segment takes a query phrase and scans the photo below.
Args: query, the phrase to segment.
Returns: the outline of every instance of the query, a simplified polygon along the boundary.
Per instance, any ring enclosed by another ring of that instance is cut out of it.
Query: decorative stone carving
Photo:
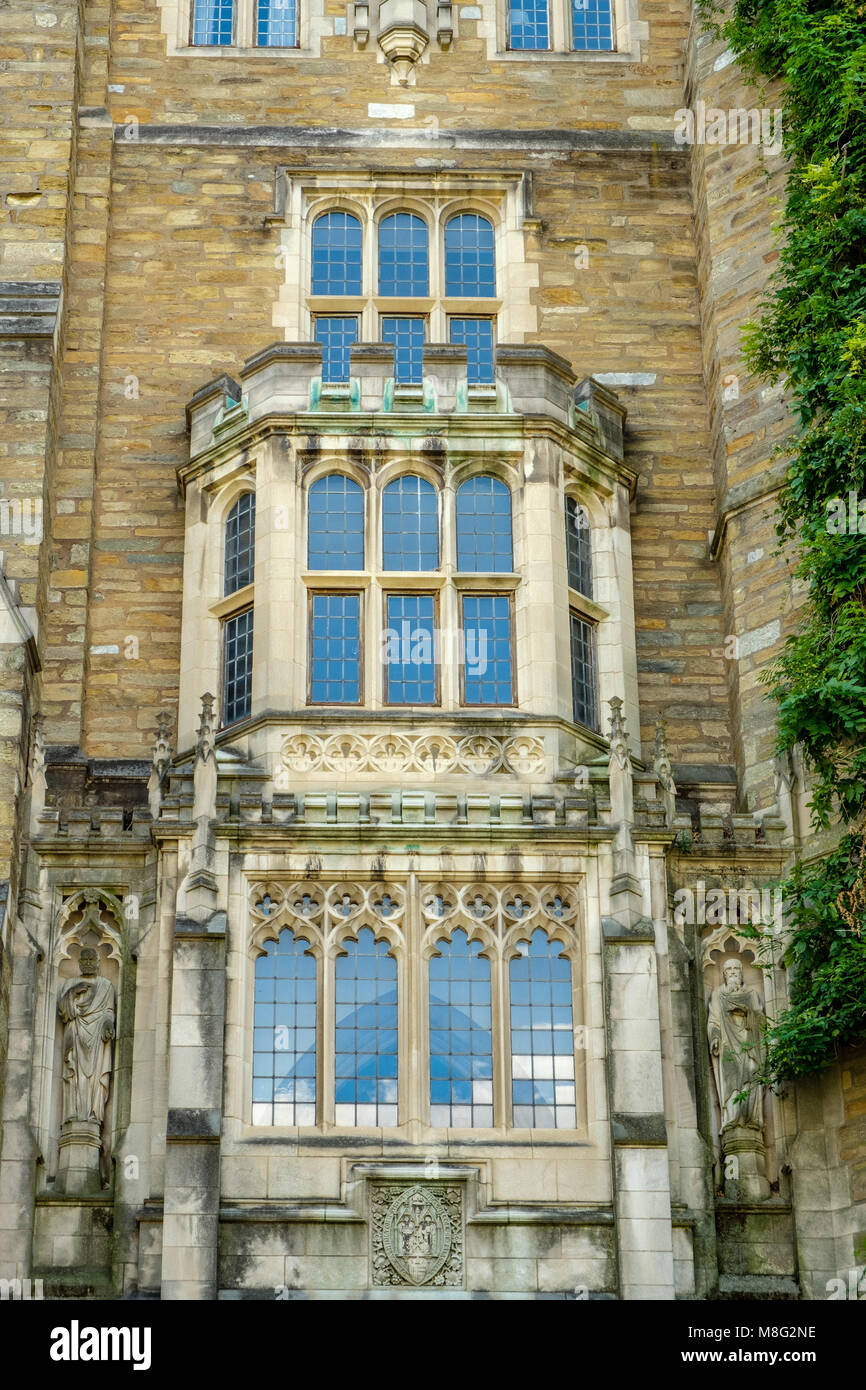
[[[663,721],[659,719],[656,725],[653,766],[662,794],[661,798],[665,809],[665,824],[669,827],[673,826],[676,818],[676,790]]]
[[[152,755],[152,769],[148,783],[148,797],[151,814],[155,821],[159,818],[161,808],[163,787],[171,760],[172,750],[169,733],[170,725],[170,714],[164,710],[158,715],[158,727]]]
[[[458,739],[445,734],[338,734],[327,736],[299,733],[288,737],[281,748],[281,763],[290,772],[395,773],[418,772],[432,777],[464,773],[480,776],[502,775],[543,775],[547,765],[543,742],[527,734],[508,739],[488,735],[472,735]]]
[[[720,1112],[720,1135],[725,1167],[725,1194],[748,1201],[769,1197],[769,1184],[765,1176],[763,1132],[763,1090],[752,1081],[762,1063],[764,1005],[759,990],[744,984],[742,962],[730,957],[723,965],[723,983],[712,991],[708,1008],[707,1035]]]
[[[424,0],[380,0],[378,43],[392,69],[392,81],[404,86],[414,79],[414,68],[426,49],[429,41],[427,12]]]
[[[373,1285],[433,1286],[462,1287],[464,1279],[462,1193],[461,1187],[419,1183],[414,1185],[389,1183],[375,1186],[371,1189],[370,1218],[371,1244],[371,1281]]]
[[[57,1011],[63,1025],[62,1052],[62,1119],[56,1187],[59,1192],[76,1193],[98,1191],[101,1185],[99,1167],[101,1137],[112,1072],[112,1048],[115,1035],[115,989],[109,981],[99,976],[99,954],[94,948],[82,948],[79,958],[79,975],[63,982],[58,992]]]

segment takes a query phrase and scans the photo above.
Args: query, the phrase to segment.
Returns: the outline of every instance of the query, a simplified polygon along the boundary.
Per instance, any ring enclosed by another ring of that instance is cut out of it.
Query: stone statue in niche
[[[79,959],[80,976],[63,982],[58,995],[58,1013],[64,1025],[62,1049],[63,1063],[62,1079],[63,1089],[62,1121],[64,1125],[70,1122],[95,1123],[100,1129],[104,1118],[112,1067],[112,1046],[115,1035],[115,992],[111,982],[99,976],[99,958],[96,949],[82,948]]]
[[[763,1037],[764,1011],[763,1000],[758,990],[745,984],[741,960],[730,958],[723,965],[723,983],[712,991],[708,1008],[707,1034],[720,1111],[720,1135],[724,1162],[726,1195],[743,1200],[761,1199],[769,1196],[769,1185],[765,1175],[763,1133],[763,1088],[753,1082],[763,1060]]]

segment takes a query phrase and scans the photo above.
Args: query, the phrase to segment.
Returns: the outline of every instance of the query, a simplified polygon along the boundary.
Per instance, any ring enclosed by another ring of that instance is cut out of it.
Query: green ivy
[[[779,501],[778,533],[808,591],[799,627],[764,674],[769,697],[777,702],[779,751],[799,745],[814,782],[812,810],[817,827],[840,824],[845,832],[836,851],[809,865],[797,864],[784,886],[792,928],[785,960],[791,968],[790,1005],[768,1030],[766,1080],[774,1082],[821,1072],[845,1045],[866,1039],[866,892],[863,885],[866,848],[866,506],[861,530],[839,529],[841,514],[848,521],[849,495],[866,502],[866,4],[861,0],[736,0],[725,17],[713,0],[698,3],[707,26],[728,44],[754,82],[781,82],[784,150],[789,160],[779,260],[762,303],[759,322],[744,328],[744,357],[751,371],[786,388],[794,405],[795,427],[784,448],[788,466]]]

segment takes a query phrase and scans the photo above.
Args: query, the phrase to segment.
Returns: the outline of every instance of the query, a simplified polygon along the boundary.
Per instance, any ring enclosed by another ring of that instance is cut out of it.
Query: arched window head
[[[507,486],[497,478],[487,475],[481,475],[467,480],[458,488],[456,496],[457,552],[457,569],[462,572],[482,572],[486,573],[511,572],[513,567],[512,542],[511,494]]]
[[[529,941],[519,942],[520,953],[509,962],[510,988],[513,1125],[520,1128],[574,1128],[576,1123],[574,1047],[571,972],[570,961],[561,955],[562,944],[551,940],[543,929],[537,928]]]
[[[241,495],[233,505],[226,520],[225,535],[224,594],[229,595],[253,582],[254,575],[255,525],[255,493],[248,492]]]
[[[388,943],[376,941],[373,931],[364,926],[355,938],[342,942],[344,954],[337,957],[335,964],[336,1016],[335,1023],[335,1119],[339,1126],[395,1126],[398,1119],[397,963],[388,953]]]
[[[450,218],[445,230],[445,266],[446,296],[470,298],[495,296],[496,291],[495,256],[493,225],[485,218],[475,213],[462,213]]]
[[[429,968],[430,1086],[430,1123],[436,1127],[493,1127],[493,1096],[491,990],[490,962],[480,954],[482,947],[478,941],[469,941],[465,932],[457,928],[449,939],[437,941],[438,956],[431,958]]]
[[[413,214],[401,212],[386,216],[379,225],[378,250],[378,293],[383,296],[406,297],[429,295],[428,240],[427,226],[421,218]]]
[[[312,264],[311,293],[326,295],[360,295],[362,291],[362,232],[359,218],[345,212],[333,210],[320,215],[312,226]]]
[[[364,496],[362,487],[348,476],[334,473],[320,478],[310,487],[308,514],[308,569],[313,570],[361,570],[364,566]]]
[[[592,555],[591,530],[588,516],[585,509],[571,496],[565,499],[568,584],[580,593],[589,598],[593,598]]]
[[[436,489],[427,481],[415,475],[405,475],[386,486],[383,492],[382,523],[382,566],[385,571],[410,571],[435,570],[439,564],[438,518]]]
[[[264,954],[255,961],[255,981],[252,1121],[254,1125],[314,1125],[316,1121],[316,961],[308,951],[309,943],[285,928],[276,940],[264,943]]]

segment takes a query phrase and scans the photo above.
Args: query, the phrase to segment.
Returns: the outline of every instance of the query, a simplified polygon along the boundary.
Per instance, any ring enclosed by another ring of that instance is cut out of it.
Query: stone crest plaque
[[[462,1193],[460,1187],[420,1182],[415,1184],[385,1184],[374,1186],[371,1195],[371,1270],[373,1285],[400,1285],[419,1287],[426,1285],[460,1287],[463,1283]]]

